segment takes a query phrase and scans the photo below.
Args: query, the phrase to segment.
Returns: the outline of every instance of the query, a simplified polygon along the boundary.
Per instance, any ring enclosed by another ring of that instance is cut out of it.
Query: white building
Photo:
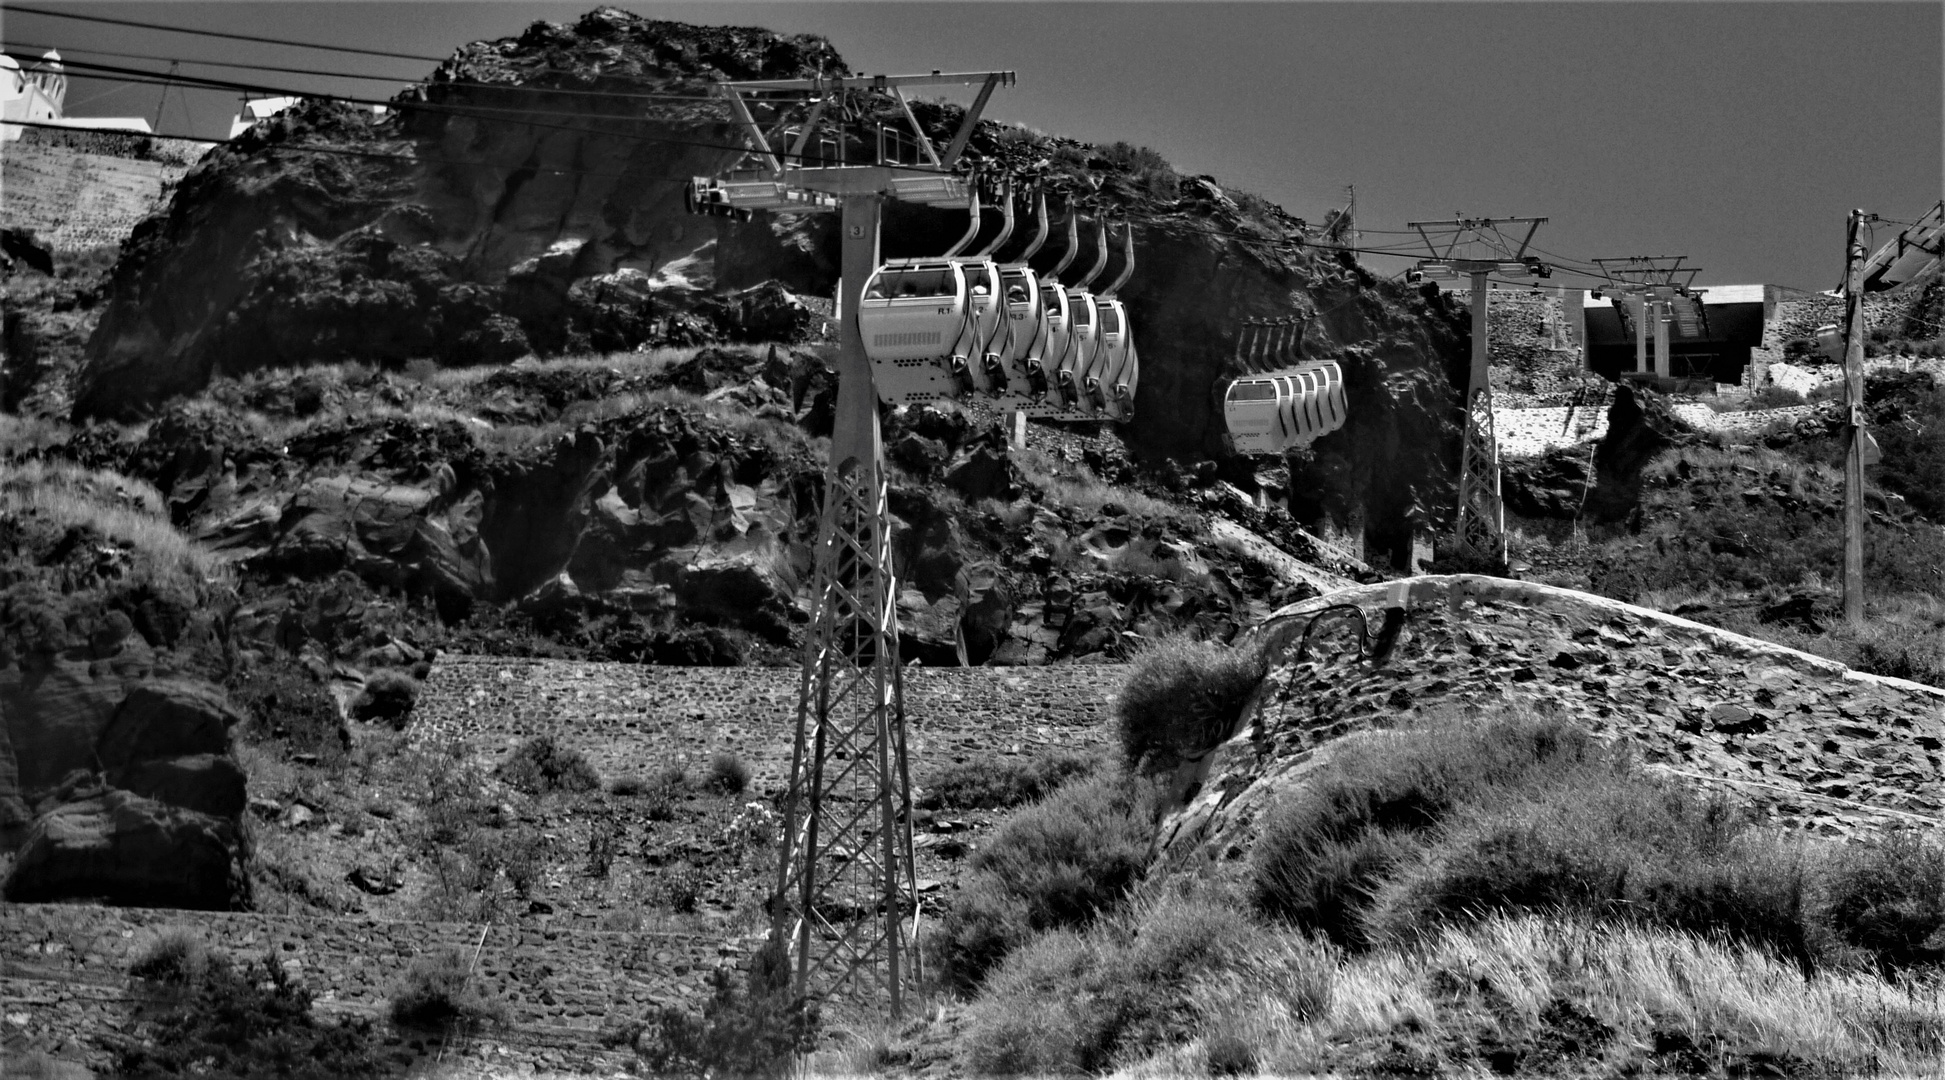
[[[0,53],[0,141],[17,141],[28,128],[7,121],[21,121],[87,130],[107,130],[150,134],[153,128],[144,117],[72,118],[63,114],[68,81],[59,53],[51,48],[38,60],[23,68],[13,57]]]
[[[294,96],[277,96],[257,99],[246,98],[237,116],[233,119],[228,138],[235,139],[260,121],[267,119],[297,104],[302,99]],[[382,117],[388,109],[382,105],[369,106],[375,115]]]

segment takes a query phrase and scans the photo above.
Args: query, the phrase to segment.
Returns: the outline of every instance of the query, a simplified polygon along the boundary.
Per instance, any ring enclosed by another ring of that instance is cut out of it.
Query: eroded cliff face
[[[777,336],[776,297],[740,302],[723,296],[773,278],[800,290],[814,289],[830,273],[814,235],[828,221],[771,219],[747,223],[689,216],[683,211],[682,182],[725,165],[737,135],[720,107],[686,97],[664,100],[646,94],[697,95],[715,78],[787,77],[846,70],[827,42],[752,29],[691,27],[600,9],[571,25],[537,23],[519,38],[466,45],[382,120],[344,104],[309,103],[265,123],[211,154],[184,182],[168,212],[138,226],[117,268],[107,308],[92,341],[76,409],[82,415],[133,416],[172,395],[199,390],[212,375],[343,360],[396,364],[425,356],[446,364],[502,362],[527,354]],[[801,334],[810,321],[784,314],[782,332]]]
[[[185,180],[167,215],[142,224],[119,264],[76,401],[79,415],[135,417],[218,376],[349,359],[394,367],[425,357],[444,365],[504,363],[521,356],[715,342],[806,341],[820,326],[799,295],[832,296],[838,251],[833,215],[758,215],[747,223],[685,214],[681,180],[726,166],[742,138],[720,106],[693,96],[717,78],[786,77],[847,70],[826,41],[750,29],[689,27],[600,8],[572,24],[537,23],[518,38],[466,45],[382,121],[344,105],[310,104],[263,124],[211,156]],[[1322,233],[1266,203],[1203,177],[1179,177],[1154,153],[1120,144],[1101,148],[986,120],[967,146],[968,167],[1048,191],[1057,217],[1072,209],[1133,227],[1138,267],[1123,291],[1143,361],[1136,420],[1121,432],[1138,461],[1218,459],[1221,475],[1247,490],[1268,485],[1307,523],[1364,509],[1377,548],[1401,552],[1413,527],[1436,522],[1449,508],[1458,437],[1454,381],[1465,347],[1463,317],[1440,299],[1374,279],[1347,255],[1316,246]],[[1351,404],[1349,424],[1259,480],[1259,465],[1223,452],[1220,398],[1244,318],[1305,318],[1304,355],[1342,361]],[[889,257],[943,251],[966,227],[964,211],[891,204],[883,253]],[[943,143],[961,119],[956,106],[919,103],[917,117]],[[1032,261],[1046,271],[1068,253],[1056,235]],[[1066,279],[1097,257],[1090,226]],[[1017,258],[1030,230],[1023,224],[996,255]],[[978,247],[996,233],[999,215],[988,213]],[[1110,256],[1104,282],[1120,271],[1119,244]]]

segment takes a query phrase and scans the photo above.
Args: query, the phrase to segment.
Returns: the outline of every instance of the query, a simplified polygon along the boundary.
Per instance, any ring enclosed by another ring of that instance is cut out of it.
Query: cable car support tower
[[[1407,223],[1426,243],[1430,257],[1419,262],[1411,275],[1412,280],[1470,278],[1472,326],[1471,362],[1465,399],[1466,414],[1457,508],[1456,543],[1459,552],[1503,567],[1508,559],[1489,374],[1487,310],[1490,274],[1547,278],[1552,270],[1538,258],[1525,254],[1534,233],[1546,217],[1474,218],[1457,217],[1450,220]],[[1517,245],[1499,226],[1527,226]],[[1466,254],[1484,257],[1460,257],[1461,244],[1466,246]]]
[[[813,619],[808,631],[776,887],[771,899],[772,936],[789,954],[793,992],[819,999],[844,997],[898,1017],[919,974],[910,794],[878,396],[857,315],[865,283],[879,267],[881,209],[887,199],[965,206],[969,185],[952,173],[993,90],[1014,83],[1013,72],[768,80],[718,83],[716,89],[744,130],[757,170],[698,180],[690,191],[705,212],[840,212],[842,239],[837,403],[815,553]],[[893,97],[916,140],[912,163],[888,162],[881,130],[876,162],[862,165],[803,156],[829,106],[860,90]],[[936,149],[910,110],[904,88],[972,84],[980,88],[949,145]],[[751,111],[773,93],[814,103],[792,140],[781,123],[767,133]]]

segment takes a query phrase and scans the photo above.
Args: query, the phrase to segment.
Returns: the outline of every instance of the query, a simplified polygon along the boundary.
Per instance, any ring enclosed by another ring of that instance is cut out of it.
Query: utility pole
[[[1508,561],[1490,380],[1488,317],[1490,273],[1550,277],[1550,266],[1524,253],[1534,233],[1547,217],[1456,219],[1447,221],[1407,223],[1426,241],[1432,257],[1419,262],[1407,279],[1469,277],[1471,289],[1472,351],[1464,403],[1465,414],[1455,536],[1458,551],[1502,569]],[[1485,258],[1454,257],[1461,243],[1486,246]],[[1515,250],[1510,237],[1497,228],[1502,224],[1527,225]],[[1432,232],[1445,244],[1442,251]]]
[[[1865,331],[1862,304],[1864,288],[1863,271],[1867,253],[1862,236],[1864,211],[1854,209],[1849,216],[1846,261],[1846,332],[1844,364],[1846,423],[1843,572],[1843,608],[1845,620],[1853,626],[1861,625],[1864,618],[1863,555],[1864,526],[1864,414],[1863,341]]]
[[[841,212],[838,390],[815,557],[813,586],[816,608],[806,639],[789,788],[786,793],[780,858],[770,905],[772,939],[790,955],[793,992],[811,998],[849,997],[868,1007],[887,1003],[895,1020],[921,975],[914,936],[918,911],[911,827],[911,798],[879,401],[859,321],[863,288],[879,265],[881,210],[888,198],[937,205],[966,205],[969,186],[952,172],[994,88],[1013,83],[1011,72],[719,82],[716,89],[743,128],[758,170],[708,184],[711,204],[739,211]],[[853,165],[803,159],[828,106],[859,90],[895,97],[926,163]],[[980,85],[950,145],[936,151],[906,103],[903,86]],[[811,93],[816,101],[793,143],[783,145],[784,124],[766,133],[744,95]]]

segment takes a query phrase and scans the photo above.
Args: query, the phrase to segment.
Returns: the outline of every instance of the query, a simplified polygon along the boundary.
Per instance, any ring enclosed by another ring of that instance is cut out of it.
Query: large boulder
[[[231,756],[213,753],[201,753],[166,759],[138,761],[109,774],[112,786],[159,802],[219,818],[239,819],[247,804],[247,779],[240,765]]]
[[[244,866],[240,830],[236,822],[169,805],[122,790],[108,790],[59,806],[35,821],[0,892],[7,901],[19,903],[95,900],[115,905],[229,911],[247,906],[251,894]]]
[[[75,770],[93,770],[97,743],[125,693],[119,678],[97,678],[89,662],[60,660],[40,663],[23,663],[0,668],[0,846],[11,849],[23,839],[37,801]]]
[[[107,728],[102,732],[93,753],[101,768],[112,773],[138,763],[179,756],[228,754],[229,732],[242,718],[219,688],[199,681],[179,679],[153,679],[131,686]]]

